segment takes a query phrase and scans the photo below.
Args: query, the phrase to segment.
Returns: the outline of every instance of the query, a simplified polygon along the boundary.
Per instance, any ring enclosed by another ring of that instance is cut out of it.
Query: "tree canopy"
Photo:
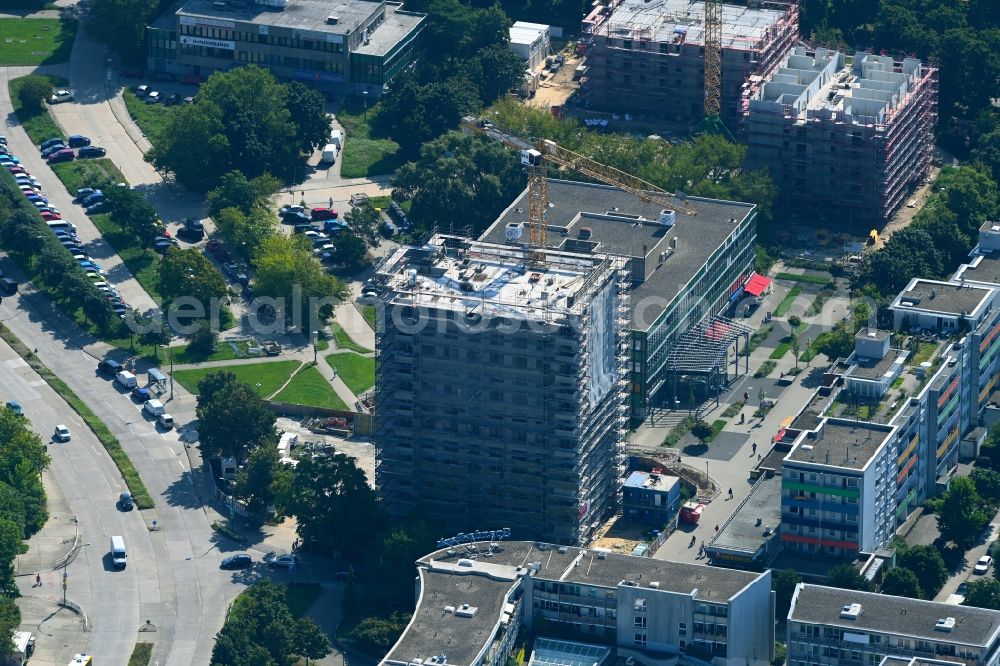
[[[197,410],[200,445],[204,454],[232,457],[239,461],[245,460],[250,452],[259,445],[277,447],[277,434],[274,428],[275,414],[266,406],[253,387],[237,380],[234,373],[222,371],[210,373],[200,382]]]
[[[790,607],[791,600],[796,586],[803,581],[802,576],[792,569],[786,569],[784,570],[776,571],[772,573],[772,590],[775,594],[775,610],[776,620],[780,622],[787,617]]]
[[[1000,582],[995,578],[981,578],[981,579],[970,582],[968,584],[962,605],[996,610],[1000,610]]]
[[[897,549],[897,566],[913,573],[920,592],[919,598],[933,599],[937,593],[948,579],[949,573],[947,566],[938,549],[927,544]],[[902,585],[904,581],[895,581]],[[912,596],[907,593],[900,596]]]
[[[867,591],[871,591],[872,587],[870,582],[862,576],[856,567],[848,563],[845,563],[836,565],[829,569],[825,582],[828,586],[854,590]]]
[[[283,304],[285,315],[292,321],[292,325],[300,328],[305,324],[315,331],[316,319],[325,319],[332,311],[334,300],[345,295],[346,286],[332,276],[327,274],[314,255],[308,241],[300,235],[292,237],[275,234],[263,239],[254,260],[257,269],[254,283],[255,295],[273,297]]]
[[[973,482],[970,478],[959,476],[952,479],[948,489],[941,499],[941,505],[937,515],[938,526],[942,536],[947,541],[954,541],[959,547],[967,549],[974,543],[992,516],[985,508]]]

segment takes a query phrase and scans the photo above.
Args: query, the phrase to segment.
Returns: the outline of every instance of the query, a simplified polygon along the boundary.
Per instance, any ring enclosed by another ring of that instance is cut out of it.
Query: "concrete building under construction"
[[[399,248],[381,263],[375,274],[382,307],[376,353],[376,484],[382,504],[393,516],[419,515],[446,530],[469,532],[479,529],[510,528],[514,537],[583,543],[593,529],[616,510],[625,462],[629,297],[623,262],[605,256],[547,249],[542,257],[517,242],[522,228],[514,225],[507,243],[480,242],[450,235],[435,235],[423,246]]]
[[[590,103],[593,108],[616,112],[649,115],[686,125],[697,124],[704,117],[705,93],[704,78],[705,4],[689,0],[609,0],[596,6],[583,22],[582,33],[591,37],[591,47],[588,54]],[[745,85],[754,77],[765,78],[779,63],[798,37],[798,8],[795,2],[754,2],[747,5],[726,4],[722,6],[722,40],[721,117],[734,130],[740,118],[739,106]]]
[[[780,192],[776,207],[787,216],[832,222],[863,231],[888,223],[913,189],[928,175],[933,150],[933,133],[937,117],[937,70],[912,57],[897,61],[888,56],[858,53],[851,58],[842,53],[820,48],[810,52],[798,45],[783,57],[779,67],[763,80],[750,82],[741,105],[750,167],[768,169]]]

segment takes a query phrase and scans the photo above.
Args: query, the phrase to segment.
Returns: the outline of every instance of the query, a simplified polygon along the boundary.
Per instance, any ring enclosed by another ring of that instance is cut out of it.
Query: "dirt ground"
[[[540,85],[534,96],[525,102],[530,106],[546,109],[556,106],[563,106],[566,102],[579,88],[579,83],[573,80],[574,71],[582,62],[584,58],[574,55],[571,51],[563,50],[563,54],[566,59],[560,70],[554,74],[547,71],[543,71]]]
[[[357,465],[365,474],[369,484],[374,484],[375,453],[373,444],[366,438],[355,437],[345,438],[336,436],[316,434],[302,426],[300,420],[282,417],[277,419],[276,427],[280,431],[298,434],[300,442],[320,442],[331,445],[336,452],[343,453],[355,459]]]
[[[605,548],[617,552],[630,554],[636,546],[649,541],[645,538],[646,528],[626,522],[622,517],[618,516],[610,519],[598,530],[591,542],[591,547]]]
[[[907,201],[881,233],[877,249],[881,249],[893,233],[907,227],[912,221],[917,212],[921,210],[930,195],[933,183],[941,171],[941,166],[932,166],[928,180],[910,196]],[[958,164],[957,160],[951,155],[940,148],[935,147],[934,154],[935,164]]]

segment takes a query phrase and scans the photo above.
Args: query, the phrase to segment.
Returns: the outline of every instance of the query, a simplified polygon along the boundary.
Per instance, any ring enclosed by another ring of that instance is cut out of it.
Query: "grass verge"
[[[138,642],[135,646],[132,654],[128,662],[128,666],[148,666],[152,653],[153,643],[143,642]]]
[[[140,100],[131,90],[125,89],[123,93],[123,99],[129,114],[146,137],[151,143],[155,144],[158,137],[166,128],[173,109],[160,103],[150,104]]]
[[[722,431],[726,424],[725,420],[718,419],[711,422],[712,432],[704,441],[705,444],[710,444],[718,435]]]
[[[399,145],[390,139],[373,135],[370,122],[377,110],[377,105],[372,105],[365,114],[364,100],[358,97],[348,97],[336,118],[345,129],[345,139],[341,157],[341,176],[345,178],[354,178],[388,174],[395,172],[405,161],[399,153]]]
[[[44,65],[68,62],[77,28],[77,22],[71,19],[33,18],[0,18],[0,66],[19,65]]]
[[[791,347],[791,342],[790,337],[784,337],[768,357],[773,360],[778,360],[782,358],[787,354]]]
[[[772,316],[779,317],[783,317],[788,311],[797,297],[803,292],[802,287],[795,285],[785,296],[774,311]]]
[[[814,299],[804,314],[807,316],[815,316],[820,314],[829,297],[826,293],[819,293]]]
[[[669,432],[661,444],[661,446],[668,447],[675,447],[686,433],[687,434],[696,423],[696,419],[690,417],[686,417]]]
[[[126,267],[144,289],[158,304],[162,304],[163,300],[159,292],[159,265],[162,258],[156,252],[149,248],[142,247],[138,239],[131,233],[125,230],[113,220],[109,214],[98,214],[90,216],[92,221],[104,238],[112,247],[121,258]]]
[[[96,159],[59,163],[51,166],[51,168],[62,182],[70,194],[74,195],[77,190],[86,187],[91,187],[103,182],[126,182],[123,174],[109,158],[100,158]]]
[[[355,395],[360,395],[374,386],[375,380],[375,359],[371,357],[360,356],[352,352],[343,352],[326,356],[325,360]]]
[[[20,77],[9,81],[9,90],[15,114],[31,140],[37,145],[50,138],[67,136],[56,123],[45,108],[37,111],[29,111],[22,106],[19,97],[19,93],[27,77]],[[59,77],[44,75],[55,87],[68,85],[68,80]]]
[[[231,343],[224,341],[219,341],[215,352],[207,356],[201,356],[190,352],[187,345],[179,346],[173,348],[173,361],[177,364],[193,364],[206,362],[232,360],[239,358],[245,358],[247,345],[245,342]],[[233,343],[237,348],[242,350],[242,355],[233,350]]]
[[[771,333],[774,325],[768,324],[760,328],[751,335],[748,345],[743,350],[742,355],[748,356],[760,346],[763,342]]]
[[[303,617],[308,609],[323,590],[318,583],[289,583],[286,588],[285,597],[286,604],[294,617],[299,618]]]
[[[288,384],[273,399],[278,402],[347,411],[350,409],[337,394],[325,377],[314,366],[307,366],[297,373]]]
[[[265,398],[279,389],[299,366],[299,361],[288,360],[287,361],[264,362],[256,364],[238,365],[177,370],[173,374],[173,378],[193,394],[198,394],[198,383],[210,373],[222,370],[234,373],[239,381],[246,383],[255,388],[261,398]]]
[[[210,527],[219,534],[239,543],[244,543],[245,541],[244,537],[228,527],[218,522],[213,522]]]
[[[831,284],[832,280],[830,277],[807,274],[797,274],[785,272],[779,272],[775,277],[775,279],[821,285]]]
[[[362,354],[372,353],[373,350],[364,347],[356,343],[337,322],[331,322],[331,327],[333,331],[336,344],[338,349],[353,351]]]
[[[761,378],[766,377],[774,370],[776,366],[776,362],[773,360],[768,360],[761,364],[761,365],[754,374],[754,378]]]
[[[371,305],[364,305],[361,310],[363,316],[372,328],[374,330],[376,329],[377,319],[377,312],[375,306]]]
[[[740,401],[730,404],[722,413],[722,416],[726,418],[731,418],[736,416],[742,410],[746,402]]]
[[[118,440],[97,416],[77,395],[71,388],[42,363],[34,353],[25,345],[6,327],[0,324],[0,335],[80,416],[106,449],[120,471],[137,507],[141,509],[153,508],[154,502],[136,470]]]

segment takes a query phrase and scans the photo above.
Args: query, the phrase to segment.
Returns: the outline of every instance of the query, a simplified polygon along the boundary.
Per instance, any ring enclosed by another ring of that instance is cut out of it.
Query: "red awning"
[[[744,288],[745,292],[753,296],[758,297],[764,294],[767,290],[771,282],[769,278],[754,273]]]

